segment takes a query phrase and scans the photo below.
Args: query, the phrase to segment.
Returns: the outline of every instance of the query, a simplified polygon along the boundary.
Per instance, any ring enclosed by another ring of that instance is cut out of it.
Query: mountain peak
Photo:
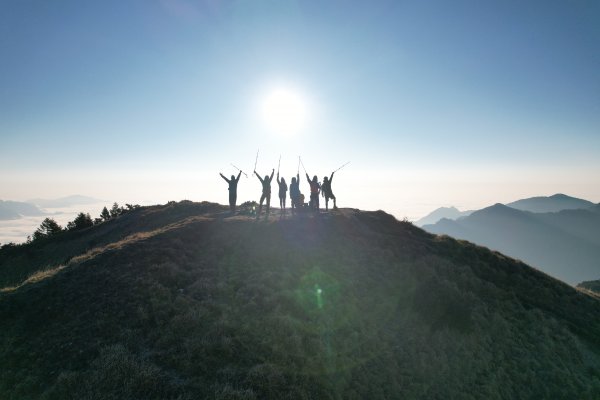
[[[585,209],[593,206],[593,202],[569,196],[561,193],[558,193],[548,197],[540,196],[523,199],[507,204],[510,207],[524,211],[528,211],[536,213],[557,212],[564,210],[577,209]]]
[[[496,203],[493,205],[473,212],[472,216],[475,217],[481,215],[493,214],[508,215],[522,215],[523,213],[519,210],[510,207],[504,204],[500,203]]]
[[[461,217],[469,215],[472,211],[468,211],[460,212],[457,208],[453,206],[447,207],[440,207],[424,217],[416,221],[414,225],[421,226],[434,224],[443,219],[447,219],[454,220]]]

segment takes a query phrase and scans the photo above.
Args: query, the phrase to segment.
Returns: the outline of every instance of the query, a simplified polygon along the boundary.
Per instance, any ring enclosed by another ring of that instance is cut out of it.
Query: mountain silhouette
[[[542,196],[529,198],[518,200],[505,205],[515,209],[537,213],[559,212],[563,210],[588,209],[596,205],[589,201],[572,197],[562,194],[557,194],[548,197]],[[452,205],[451,207],[440,207],[419,220],[415,221],[416,225],[422,227],[426,225],[434,224],[445,218],[447,219],[454,220],[470,215],[476,210],[461,211]]]
[[[431,233],[444,234],[460,239],[468,240],[517,258],[555,277],[571,284],[576,284],[582,281],[597,278],[600,274],[598,262],[600,258],[600,214],[593,208],[585,210],[566,210],[556,213],[534,213],[521,211],[501,204],[496,205],[474,212],[469,216],[455,221],[446,219],[432,225],[422,227]]]
[[[538,213],[556,212],[564,210],[577,209],[586,209],[595,205],[589,201],[573,197],[563,194],[557,194],[547,197],[542,196],[523,199],[506,204],[508,206],[522,211],[526,211]]]
[[[428,233],[385,213],[344,209],[331,213],[255,221],[251,215],[229,216],[229,208],[219,204],[183,202],[137,209],[88,229],[60,233],[38,242],[0,249],[0,356],[0,398],[87,399],[331,399],[560,398],[594,399],[600,396],[600,300],[509,257],[470,243]],[[509,215],[521,212],[501,206],[473,218],[487,218],[486,213]]]
[[[457,219],[461,217],[470,215],[474,211],[461,211],[456,208],[452,206],[450,207],[441,207],[435,210],[424,217],[416,221],[414,225],[421,226],[430,224],[434,224],[444,218],[453,220]]]
[[[18,219],[24,216],[39,216],[47,214],[34,205],[26,202],[6,201],[0,200],[0,220],[11,220]]]
[[[56,199],[39,199],[41,198],[27,200],[27,202],[38,206],[44,208],[59,208],[76,206],[81,205],[93,204],[101,202],[103,200],[96,199],[91,197],[79,195],[72,195]]]

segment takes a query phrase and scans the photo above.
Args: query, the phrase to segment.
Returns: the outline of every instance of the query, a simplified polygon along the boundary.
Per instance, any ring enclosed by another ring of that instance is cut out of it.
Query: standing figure
[[[297,208],[302,207],[302,205],[300,202],[299,178],[299,172],[296,177],[292,177],[291,182],[289,189],[290,193],[291,205],[292,213],[294,213]]]
[[[220,175],[228,184],[230,210],[232,214],[236,212],[237,190],[237,186],[242,172],[241,169],[237,177],[237,178],[232,174],[231,179],[227,179],[221,172]]]
[[[268,217],[270,210],[271,187],[271,183],[274,173],[274,168],[270,176],[266,175],[262,179],[255,169],[254,173],[260,181],[262,185],[262,194],[260,200],[259,209],[256,218],[259,218],[263,203],[266,199],[266,216]]]
[[[325,198],[326,204],[326,210],[328,210],[328,203],[329,199],[333,199],[333,205],[334,203],[333,209],[337,209],[336,201],[336,197],[335,196],[332,192],[331,185],[332,181],[335,171],[331,174],[330,178],[326,177],[325,176],[321,187],[322,190],[321,193]]]
[[[320,184],[319,184],[317,176],[315,175],[311,181],[310,177],[306,172],[306,176],[308,183],[309,181],[310,189],[310,206],[313,210],[318,211],[319,209],[319,198]]]
[[[285,213],[286,204],[286,200],[288,188],[287,183],[286,183],[284,178],[279,179],[279,172],[277,173],[277,177],[276,179],[279,186],[279,197],[280,207],[282,211],[282,213]]]

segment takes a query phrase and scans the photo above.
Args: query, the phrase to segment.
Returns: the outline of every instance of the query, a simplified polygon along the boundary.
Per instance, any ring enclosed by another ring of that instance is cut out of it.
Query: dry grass
[[[600,295],[599,293],[589,289],[582,287],[576,287],[576,290],[582,293],[592,297],[596,299],[600,300]]]
[[[41,270],[36,272],[31,275],[19,285],[10,287],[0,288],[0,292],[5,293],[13,292],[24,286],[29,284],[33,284],[37,283],[54,276],[68,266],[62,265],[57,267],[46,269]]]

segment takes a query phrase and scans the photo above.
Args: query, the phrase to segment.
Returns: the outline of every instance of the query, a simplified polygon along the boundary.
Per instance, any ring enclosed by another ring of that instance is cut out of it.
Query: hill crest
[[[209,203],[182,202],[140,209],[78,233],[61,236],[35,246],[0,254],[0,271],[4,280],[18,263],[24,269],[27,260],[38,265],[67,265],[52,275],[0,294],[0,319],[6,322],[0,337],[0,363],[12,366],[0,374],[0,395],[17,398],[76,398],[80,396],[142,398],[389,398],[458,397],[467,393],[475,397],[546,397],[550,393],[564,393],[564,397],[593,398],[600,392],[600,310],[597,300],[515,260],[469,243],[434,235],[384,213],[344,209],[336,213],[257,221],[249,216],[227,216],[226,207]],[[483,372],[487,385],[476,384]]]

